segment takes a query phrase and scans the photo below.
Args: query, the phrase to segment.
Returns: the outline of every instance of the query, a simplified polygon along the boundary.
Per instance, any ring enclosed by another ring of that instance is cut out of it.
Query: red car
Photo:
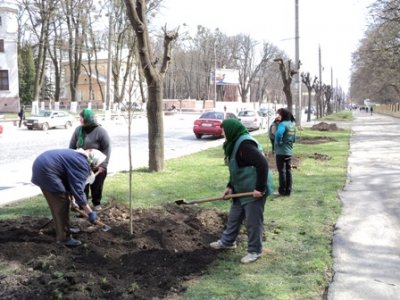
[[[217,112],[211,111],[213,112],[204,112],[200,117],[200,118],[194,121],[193,131],[197,139],[201,139],[202,135],[222,136],[221,122],[225,119],[233,118],[237,119],[236,115],[232,113],[228,112]]]

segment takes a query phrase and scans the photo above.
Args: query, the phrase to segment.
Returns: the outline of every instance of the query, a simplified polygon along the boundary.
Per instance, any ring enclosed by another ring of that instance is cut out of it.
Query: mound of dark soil
[[[317,136],[313,137],[296,137],[296,143],[303,144],[318,144],[330,142],[337,141],[336,139],[332,137],[320,136]]]
[[[316,124],[311,127],[311,130],[326,131],[337,131],[342,130],[337,127],[336,123],[331,123],[321,122],[317,124]]]
[[[205,273],[208,267],[217,258],[218,252],[209,248],[208,244],[217,238],[222,230],[226,221],[226,215],[215,210],[171,204],[161,208],[145,210],[133,210],[133,220],[132,233],[130,235],[129,210],[121,206],[113,206],[99,213],[100,220],[111,226],[111,231],[103,232],[97,227],[89,226],[87,220],[71,215],[71,223],[79,226],[82,232],[74,236],[84,244],[75,248],[69,248],[56,245],[53,222],[40,229],[50,220],[27,217],[17,220],[0,220],[0,271],[0,299],[160,299],[182,292],[185,282]]]
[[[310,158],[312,158],[316,160],[320,160],[324,161],[329,160],[332,158],[325,154],[316,153],[312,153],[314,154],[307,156]]]

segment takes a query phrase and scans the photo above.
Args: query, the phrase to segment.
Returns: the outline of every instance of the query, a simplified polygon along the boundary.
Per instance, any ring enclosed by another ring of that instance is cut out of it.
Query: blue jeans
[[[241,204],[239,199],[233,200],[229,213],[227,226],[220,239],[223,244],[228,246],[234,243],[240,231],[241,224],[245,221],[248,237],[248,253],[262,253],[262,237],[264,229],[264,209],[266,201],[266,197],[262,198],[243,205]]]

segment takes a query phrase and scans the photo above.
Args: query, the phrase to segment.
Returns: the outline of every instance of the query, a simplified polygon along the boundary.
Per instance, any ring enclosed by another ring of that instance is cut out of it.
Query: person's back
[[[269,128],[268,134],[272,146],[272,150],[273,154],[275,152],[275,148],[274,144],[275,140],[275,136],[278,124],[279,124],[279,118],[277,117],[272,123]]]
[[[285,120],[280,122],[277,128],[275,136],[275,151],[277,155],[292,155],[293,149],[293,144],[295,141],[296,130],[295,123],[289,120]]]
[[[291,160],[293,152],[293,144],[296,139],[296,134],[295,119],[290,111],[286,109],[282,109],[277,113],[281,116],[281,120],[277,128],[275,136],[275,144],[276,162],[279,175],[279,186],[278,191],[280,195],[285,196],[290,196],[292,189],[292,183]]]

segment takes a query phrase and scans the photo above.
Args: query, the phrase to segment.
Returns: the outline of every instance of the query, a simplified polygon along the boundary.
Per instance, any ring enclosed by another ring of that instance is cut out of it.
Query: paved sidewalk
[[[371,115],[364,112],[354,112],[355,119],[352,125],[352,133],[348,166],[348,176],[346,185],[339,195],[343,205],[342,213],[336,225],[333,242],[334,270],[334,277],[328,292],[328,300],[389,300],[400,299],[400,151],[400,119],[377,114]]]

